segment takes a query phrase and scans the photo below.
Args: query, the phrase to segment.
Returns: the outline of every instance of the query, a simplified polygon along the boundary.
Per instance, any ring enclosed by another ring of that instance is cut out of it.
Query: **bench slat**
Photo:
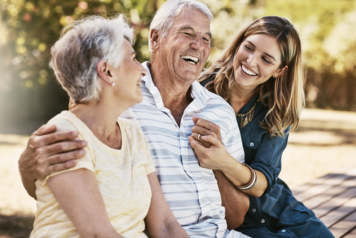
[[[356,197],[353,198],[349,200],[344,204],[340,207],[330,212],[326,215],[320,218],[321,221],[328,227],[330,227],[342,219],[355,211],[356,211]]]
[[[339,196],[339,195],[347,192],[350,188],[355,187],[356,187],[356,180],[351,177],[351,179],[345,181],[341,184],[332,188],[324,193],[316,196],[304,202],[305,206],[311,209],[316,209],[317,207],[321,206],[335,197]]]
[[[344,238],[355,238],[356,236],[356,225],[354,229],[354,231],[353,229],[350,233],[343,237]]]
[[[330,230],[333,234],[336,237],[340,237],[342,236],[351,230],[356,226],[356,211],[355,211],[344,219],[334,225],[330,228]]]

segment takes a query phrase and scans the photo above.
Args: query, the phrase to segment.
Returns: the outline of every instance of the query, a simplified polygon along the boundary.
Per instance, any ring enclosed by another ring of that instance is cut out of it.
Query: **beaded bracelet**
[[[248,169],[249,167],[249,169],[251,173],[251,178],[250,180],[246,185],[242,186],[237,186],[238,189],[243,190],[248,190],[254,187],[257,181],[257,176],[256,171],[249,166],[250,165],[244,164],[242,165],[245,165]]]

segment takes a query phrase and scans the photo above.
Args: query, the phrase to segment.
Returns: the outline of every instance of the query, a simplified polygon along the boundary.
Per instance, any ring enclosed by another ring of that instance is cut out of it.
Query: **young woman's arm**
[[[56,175],[48,179],[47,183],[59,204],[63,209],[73,223],[81,237],[123,237],[115,231],[110,222],[108,217],[102,197],[100,193],[94,173],[86,169],[79,169],[77,170],[71,171]]]
[[[145,221],[150,237],[169,238],[173,237],[178,238],[190,238],[185,231],[177,221],[169,207],[167,202],[162,192],[157,176],[155,172],[148,175],[148,179],[151,187],[152,195],[151,204],[147,215]]]

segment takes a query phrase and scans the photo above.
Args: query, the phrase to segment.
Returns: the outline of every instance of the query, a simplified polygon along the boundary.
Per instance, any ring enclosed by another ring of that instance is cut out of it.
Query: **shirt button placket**
[[[266,222],[265,221],[264,219],[261,219],[261,222],[262,224]]]

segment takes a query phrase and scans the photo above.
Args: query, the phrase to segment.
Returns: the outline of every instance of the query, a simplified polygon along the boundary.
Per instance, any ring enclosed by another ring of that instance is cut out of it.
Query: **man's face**
[[[194,9],[184,8],[180,14],[173,19],[173,22],[165,37],[160,36],[158,52],[159,51],[159,60],[163,67],[165,66],[170,78],[176,80],[180,80],[191,83],[197,79],[203,68],[210,53],[210,43],[211,39],[210,24],[208,17],[203,13]]]

